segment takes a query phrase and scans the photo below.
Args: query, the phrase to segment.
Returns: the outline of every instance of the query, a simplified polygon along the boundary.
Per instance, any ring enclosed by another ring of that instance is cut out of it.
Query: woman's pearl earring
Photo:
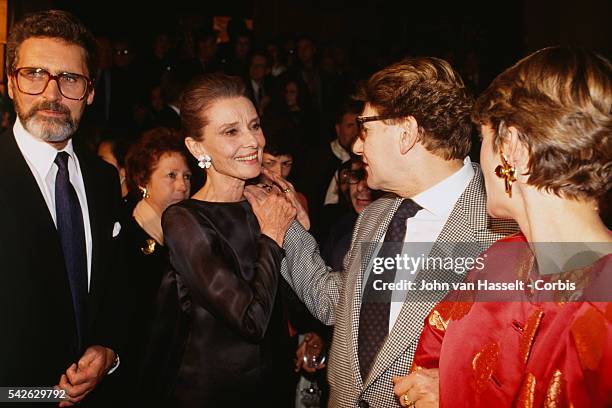
[[[206,155],[200,155],[198,158],[198,166],[203,169],[208,169],[211,167],[211,163],[212,161],[210,156]]]

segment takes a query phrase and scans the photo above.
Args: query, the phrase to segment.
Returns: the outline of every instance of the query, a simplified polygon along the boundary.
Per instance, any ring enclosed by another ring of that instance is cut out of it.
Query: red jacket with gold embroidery
[[[534,273],[534,259],[523,235],[519,234],[499,241],[487,250],[483,269],[470,272],[465,283],[474,283],[474,291],[467,285],[461,290],[454,290],[432,310],[426,321],[415,356],[413,369],[424,368],[440,368],[440,407],[612,407],[612,302],[612,255],[604,256],[586,267],[555,276],[555,280],[575,282],[577,289],[570,292],[533,290],[535,281],[542,277]],[[515,282],[519,290],[492,291],[479,289],[483,282]],[[554,278],[544,276],[542,280],[547,282]]]

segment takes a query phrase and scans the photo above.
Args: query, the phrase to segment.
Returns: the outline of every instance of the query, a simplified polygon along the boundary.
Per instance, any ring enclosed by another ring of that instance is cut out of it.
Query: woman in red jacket
[[[421,408],[434,406],[471,407],[612,407],[612,235],[600,218],[598,202],[610,193],[612,182],[612,64],[601,56],[584,50],[554,47],[541,50],[527,57],[497,77],[476,103],[472,117],[481,128],[482,139],[481,160],[488,195],[487,208],[492,216],[516,219],[522,233],[495,243],[483,256],[482,268],[474,268],[468,276],[464,290],[455,290],[434,308],[426,321],[416,354],[412,374],[395,380],[395,392],[402,406]],[[482,284],[505,283],[505,287],[486,286]]]

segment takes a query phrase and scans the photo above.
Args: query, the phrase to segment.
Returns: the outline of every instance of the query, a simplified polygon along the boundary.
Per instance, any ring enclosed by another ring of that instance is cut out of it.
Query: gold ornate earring
[[[142,194],[142,198],[145,199],[146,199],[150,198],[150,194],[148,192],[146,187],[138,186],[138,187]]]
[[[513,182],[517,180],[516,175],[515,169],[507,160],[502,151],[500,154],[502,164],[497,166],[495,169],[495,174],[500,178],[504,179],[505,190],[511,199],[512,196],[512,186]]]

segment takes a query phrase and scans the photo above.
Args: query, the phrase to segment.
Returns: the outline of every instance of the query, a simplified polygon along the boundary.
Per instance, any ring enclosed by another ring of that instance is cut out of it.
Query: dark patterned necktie
[[[54,162],[58,168],[55,183],[55,197],[57,228],[63,251],[66,268],[71,291],[77,329],[78,341],[78,350],[81,351],[85,329],[87,296],[88,292],[87,275],[87,265],[85,235],[83,215],[76,191],[70,181],[68,166],[69,153],[59,151]]]
[[[392,290],[374,290],[374,281],[379,280],[384,283],[394,282],[397,269],[387,269],[381,274],[376,274],[371,270],[363,294],[360,311],[358,337],[358,354],[362,379],[365,381],[376,355],[380,349],[389,331],[389,322],[390,306]],[[381,258],[394,258],[402,252],[406,230],[406,220],[414,216],[422,208],[411,199],[404,199],[390,222],[384,240],[383,245],[376,257]]]

